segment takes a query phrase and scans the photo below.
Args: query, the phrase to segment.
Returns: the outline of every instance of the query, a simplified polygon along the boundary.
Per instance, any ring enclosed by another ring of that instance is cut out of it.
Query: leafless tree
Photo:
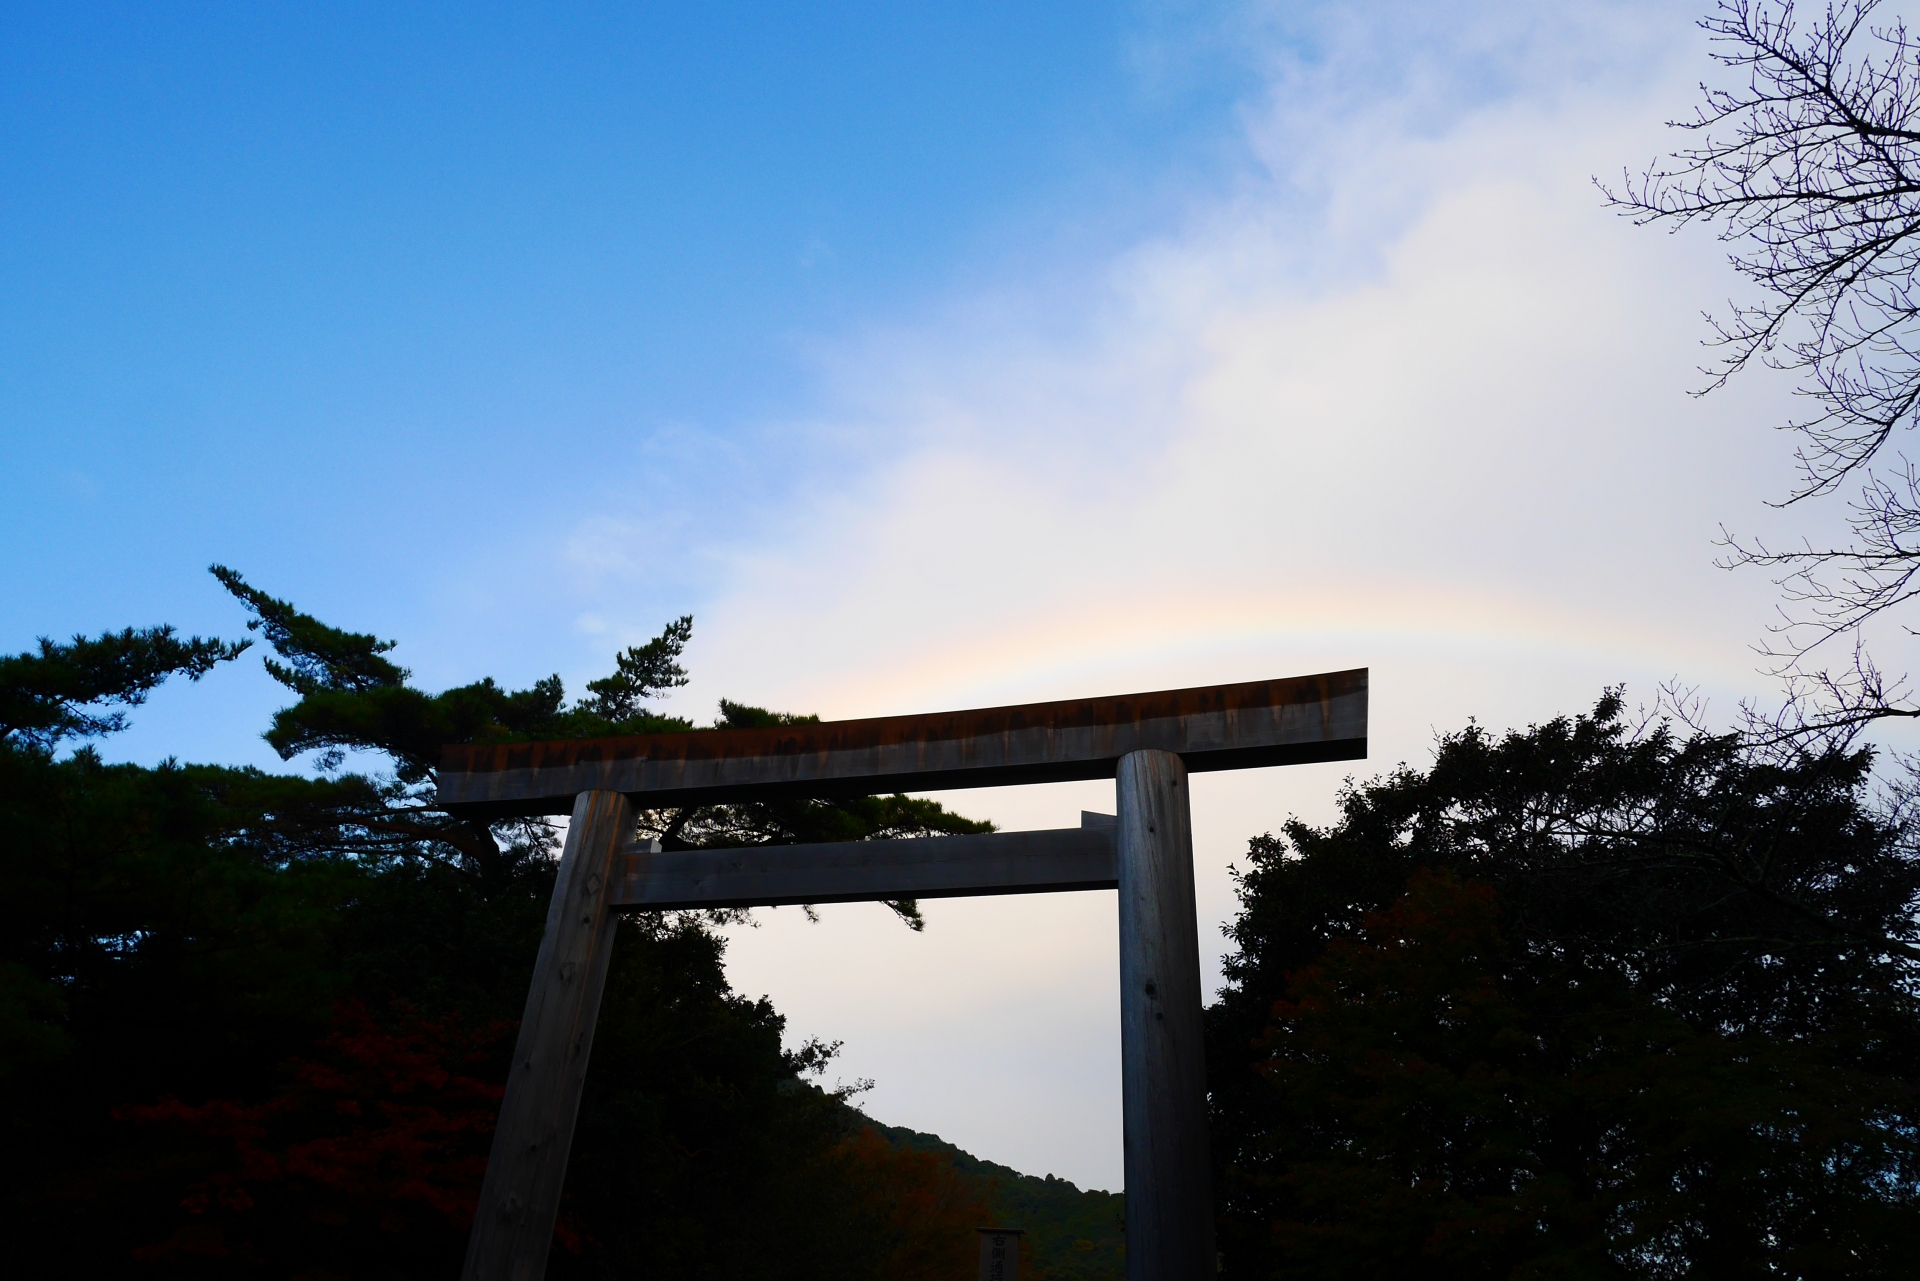
[[[1736,87],[1700,86],[1704,99],[1691,119],[1672,122],[1695,137],[1693,143],[1604,192],[1612,204],[1642,224],[1714,225],[1736,271],[1756,287],[1754,300],[1709,317],[1718,354],[1707,392],[1756,362],[1797,375],[1811,412],[1780,425],[1798,435],[1799,480],[1778,505],[1789,506],[1858,486],[1848,501],[1849,539],[1785,549],[1728,537],[1723,564],[1765,567],[1784,589],[1783,619],[1766,649],[1801,690],[1845,718],[1920,714],[1855,644],[1851,669],[1819,670],[1810,652],[1920,597],[1920,474],[1901,450],[1901,436],[1920,420],[1920,51],[1901,19],[1880,16],[1881,0],[1842,0],[1808,23],[1778,0],[1723,0],[1702,24]]]

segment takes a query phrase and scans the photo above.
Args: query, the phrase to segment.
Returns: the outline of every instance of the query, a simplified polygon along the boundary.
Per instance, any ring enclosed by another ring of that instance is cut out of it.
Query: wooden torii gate
[[[540,1281],[545,1271],[618,912],[1119,888],[1126,1256],[1128,1281],[1196,1281],[1215,1273],[1188,773],[1366,757],[1368,673],[1366,668],[1283,680],[926,715],[620,738],[445,747],[439,774],[439,805],[473,817],[572,814],[467,1254],[464,1281]],[[1115,777],[1117,815],[1085,815],[1079,829],[668,853],[635,838],[636,809],[779,797],[829,797],[1079,780]]]

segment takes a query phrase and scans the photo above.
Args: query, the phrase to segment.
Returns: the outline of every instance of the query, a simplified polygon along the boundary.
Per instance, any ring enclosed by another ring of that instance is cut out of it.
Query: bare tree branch
[[[1695,141],[1604,192],[1611,205],[1641,224],[1713,225],[1735,271],[1756,287],[1757,301],[1733,302],[1710,322],[1717,356],[1703,394],[1755,363],[1796,375],[1810,412],[1779,425],[1798,436],[1799,478],[1779,506],[1827,496],[1851,481],[1860,487],[1845,511],[1850,537],[1837,543],[1781,548],[1723,533],[1721,566],[1765,568],[1782,590],[1781,619],[1762,648],[1792,685],[1785,710],[1748,726],[1762,738],[1846,730],[1882,718],[1920,716],[1920,705],[1894,699],[1894,689],[1857,647],[1859,628],[1881,614],[1901,615],[1920,593],[1920,476],[1894,440],[1920,420],[1920,63],[1920,48],[1901,19],[1876,20],[1882,0],[1838,0],[1804,22],[1790,0],[1723,0],[1704,21],[1718,64],[1735,75],[1731,87],[1700,86],[1703,100],[1690,119],[1671,122]],[[1852,670],[1813,675],[1810,654],[1851,633],[1856,640]]]

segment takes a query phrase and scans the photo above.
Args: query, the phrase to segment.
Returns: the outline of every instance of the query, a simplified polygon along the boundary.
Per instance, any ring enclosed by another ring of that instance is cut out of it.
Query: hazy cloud
[[[1631,6],[1379,6],[1243,11],[1234,29],[1265,77],[1238,126],[1233,176],[1190,194],[1178,224],[1104,261],[1036,286],[1014,279],[823,344],[824,439],[876,441],[863,466],[806,486],[782,507],[771,535],[728,544],[726,591],[703,605],[695,703],[719,694],[838,717],[1190,685],[1361,665],[1374,669],[1374,770],[1422,756],[1434,729],[1520,722],[1586,706],[1605,684],[1627,679],[1642,697],[1676,673],[1726,700],[1759,687],[1749,646],[1768,617],[1769,586],[1710,568],[1717,522],[1761,528],[1788,472],[1784,442],[1769,434],[1784,389],[1758,381],[1695,401],[1702,311],[1729,287],[1710,242],[1636,231],[1605,211],[1590,180],[1670,146],[1659,121],[1684,110],[1701,68],[1699,43],[1684,10]],[[1120,1145],[1111,896],[930,904],[928,934],[910,937],[879,909],[837,908],[816,928],[789,912],[735,938],[732,969],[743,989],[771,992],[798,1032],[846,1037],[848,1073],[879,1078],[871,1110],[1017,1165],[1117,1187]],[[1343,769],[1316,768],[1208,778],[1195,788],[1204,940],[1232,910],[1229,860],[1292,811],[1325,816]],[[1106,788],[1079,786],[952,796],[953,802],[1013,826],[1067,824],[1081,806],[1110,809]]]

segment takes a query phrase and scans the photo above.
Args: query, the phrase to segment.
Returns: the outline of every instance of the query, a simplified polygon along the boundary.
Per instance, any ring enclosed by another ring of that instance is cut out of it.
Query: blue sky
[[[1058,272],[1140,233],[1176,175],[1205,171],[1250,77],[1229,50],[1172,49],[1124,7],[1061,5],[778,4],[503,6],[8,6],[0,25],[0,413],[9,446],[3,502],[11,559],[0,633],[15,647],[40,634],[162,618],[232,630],[200,571],[217,558],[332,616],[404,637],[422,678],[455,681],[484,669],[523,679],[582,660],[549,637],[537,561],[574,513],[640,506],[734,530],[750,528],[796,474],[858,464],[780,427],[818,398],[808,340],[871,317],[898,314],[1016,261]],[[700,576],[663,563],[645,588],[661,617],[696,603]]]
[[[1701,316],[1736,289],[1710,239],[1639,232],[1604,210],[1590,180],[1655,156],[1707,68],[1692,6],[1677,0],[1265,3],[1207,5],[304,7],[6,6],[0,18],[0,510],[6,541],[0,644],[156,621],[233,637],[244,620],[203,570],[216,559],[335,623],[395,638],[422,686],[602,675],[614,651],[694,612],[693,682],[670,707],[705,719],[720,696],[841,717],[1185,686],[1366,665],[1375,673],[1371,770],[1423,759],[1436,729],[1517,724],[1585,706],[1609,683],[1645,700],[1676,676],[1725,709],[1768,690],[1751,648],[1771,617],[1771,586],[1712,568],[1717,532],[1820,537],[1819,512],[1767,508],[1789,481],[1785,387],[1760,375],[1698,400]],[[792,1035],[846,1040],[846,1074],[877,1078],[870,1110],[1024,1169],[1117,1187],[1120,1131],[1111,895],[930,903],[924,936],[870,904],[768,914],[730,942],[734,982],[788,1012]],[[1237,853],[1289,815],[1327,816],[1343,767],[1218,774],[1195,782],[1197,882],[1208,973],[1216,975]],[[251,659],[155,697],[107,754],[276,763],[257,736],[282,696]],[[1113,800],[1097,783],[946,797],[1008,827],[1070,825]]]

